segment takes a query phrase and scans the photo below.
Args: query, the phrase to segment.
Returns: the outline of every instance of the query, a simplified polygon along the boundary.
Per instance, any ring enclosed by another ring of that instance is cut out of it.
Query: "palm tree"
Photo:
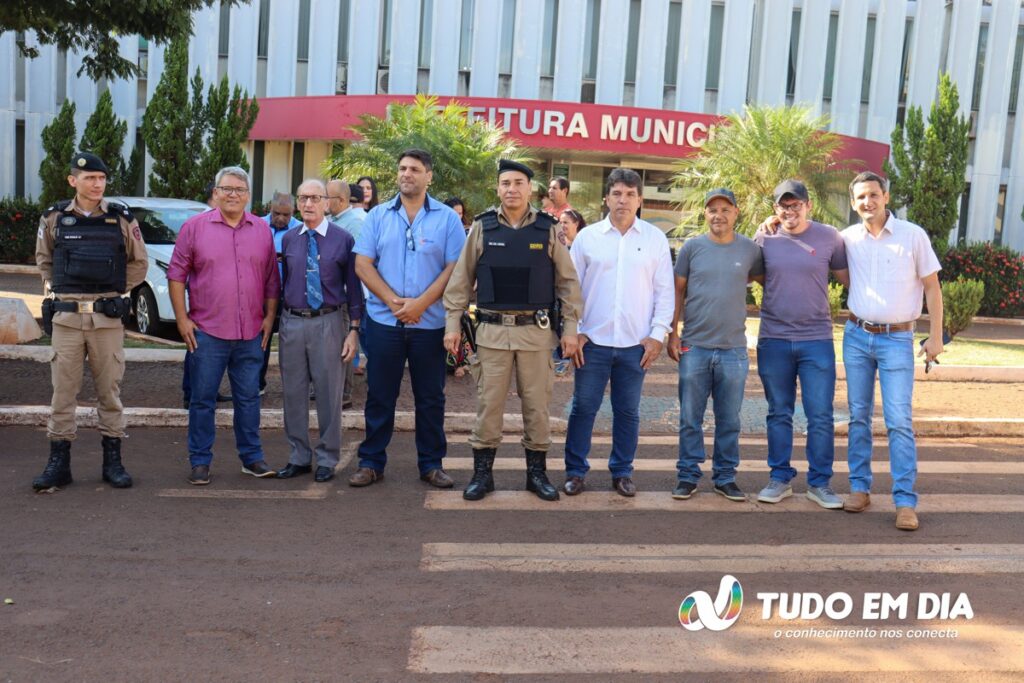
[[[836,156],[842,144],[840,136],[825,130],[829,119],[825,116],[813,117],[808,107],[745,107],[743,114],[732,114],[716,126],[704,145],[695,155],[681,159],[676,166],[674,185],[683,191],[684,199],[677,205],[684,215],[677,232],[682,235],[706,231],[702,218],[704,196],[711,189],[726,187],[735,193],[740,211],[737,232],[752,236],[758,224],[773,211],[773,190],[778,183],[788,178],[798,178],[806,184],[813,203],[812,219],[842,227],[846,214],[846,188],[851,168],[860,163],[853,160],[838,160]]]
[[[396,193],[396,171],[397,155],[405,149],[420,148],[430,152],[434,161],[433,178],[429,192],[440,199],[459,196],[471,211],[480,212],[497,203],[496,188],[497,163],[502,157],[528,163],[533,160],[502,129],[471,117],[468,108],[453,101],[441,108],[436,96],[417,95],[412,104],[391,104],[386,119],[364,114],[361,118],[362,123],[352,128],[363,140],[346,146],[338,145],[322,167],[326,177],[352,179],[366,175],[377,181],[381,198]]]

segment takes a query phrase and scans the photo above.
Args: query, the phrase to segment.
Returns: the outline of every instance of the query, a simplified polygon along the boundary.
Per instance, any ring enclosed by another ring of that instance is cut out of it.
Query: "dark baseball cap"
[[[730,190],[725,188],[718,188],[710,191],[706,194],[704,202],[705,208],[714,198],[724,198],[735,207],[737,203],[734,193]]]
[[[809,201],[809,195],[806,187],[801,181],[791,179],[781,182],[774,190],[774,199],[775,203],[780,202],[786,195],[790,195],[796,199],[804,202]]]
[[[88,171],[97,171],[109,175],[109,169],[100,157],[90,152],[82,152],[75,153],[71,160],[70,165],[71,170]]]
[[[532,179],[534,175],[534,171],[528,166],[519,162],[507,159],[500,159],[498,167],[498,176],[506,172],[513,171],[519,172],[525,174],[528,179]]]

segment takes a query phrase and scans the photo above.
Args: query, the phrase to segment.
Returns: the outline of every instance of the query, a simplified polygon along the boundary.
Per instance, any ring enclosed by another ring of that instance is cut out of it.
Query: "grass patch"
[[[123,348],[142,349],[151,349],[178,350],[184,348],[184,344],[176,344],[172,345],[147,342],[126,337],[123,344]],[[22,344],[24,346],[52,346],[51,337],[44,335],[36,340]]]
[[[940,364],[949,365],[988,366],[995,367],[1024,366],[1024,345],[974,339],[958,335],[953,342],[945,347],[944,353],[939,356]],[[833,336],[837,362],[842,362],[842,345],[843,325],[833,325]],[[747,334],[756,337],[758,333],[760,320],[756,318],[747,318],[746,323]],[[914,334],[917,342],[929,335],[923,334]]]

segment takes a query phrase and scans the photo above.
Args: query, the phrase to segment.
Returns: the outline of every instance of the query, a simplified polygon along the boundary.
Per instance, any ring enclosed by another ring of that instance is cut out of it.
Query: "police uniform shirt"
[[[62,212],[52,207],[41,218],[37,235],[36,252],[36,262],[42,278],[45,294],[49,295],[53,268],[52,263],[56,232],[62,218],[72,214],[85,218],[107,215],[107,221],[118,221],[125,243],[127,263],[126,272],[126,292],[67,293],[57,295],[58,300],[67,301],[91,302],[101,298],[111,298],[125,295],[144,281],[148,266],[146,248],[138,224],[127,209],[119,204],[111,205],[103,198],[94,212],[86,213],[72,200]],[[54,316],[54,323],[81,329],[91,326],[95,328],[117,327],[122,324],[120,318],[112,318],[97,312],[86,315],[68,312],[57,312]]]
[[[461,316],[468,306],[476,279],[476,266],[483,250],[483,228],[480,220],[476,220],[472,225],[464,247],[446,288],[443,299],[446,312],[446,333],[459,333]],[[555,297],[562,302],[563,335],[575,335],[582,303],[579,282],[567,248],[556,237],[556,222],[549,231],[548,253],[554,263]],[[527,351],[552,349],[557,339],[551,329],[543,329],[534,324],[513,326],[484,323],[477,330],[476,341],[479,346],[497,349]],[[531,205],[518,224],[512,224],[500,205],[497,209],[499,223],[517,229],[530,225],[536,220],[538,211]],[[502,311],[502,313],[515,313],[515,311]]]

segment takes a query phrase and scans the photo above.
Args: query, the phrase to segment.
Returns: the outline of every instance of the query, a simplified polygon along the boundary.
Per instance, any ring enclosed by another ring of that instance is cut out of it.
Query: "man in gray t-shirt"
[[[809,216],[813,207],[806,186],[800,181],[791,179],[781,183],[774,189],[774,210],[780,226],[774,234],[759,231],[754,240],[762,246],[765,264],[765,283],[757,354],[758,370],[768,403],[767,428],[770,480],[758,495],[758,502],[777,503],[792,495],[791,481],[798,473],[790,464],[793,445],[793,419],[798,378],[808,427],[806,453],[808,461],[808,498],[824,508],[839,509],[843,502],[830,488],[834,456],[834,426],[833,403],[836,377],[832,322],[828,296],[828,282],[830,270],[843,285],[849,282],[846,255],[843,239],[834,227],[810,221]]]
[[[717,189],[706,194],[704,214],[709,233],[686,241],[676,261],[676,308],[669,339],[669,355],[679,363],[680,424],[678,482],[672,494],[675,499],[687,499],[692,495],[702,474],[700,466],[705,459],[702,425],[708,398],[712,397],[715,422],[713,469],[714,490],[732,501],[745,501],[745,496],[734,481],[739,463],[740,410],[749,363],[745,337],[746,285],[751,278],[762,282],[764,269],[760,246],[733,230],[739,214],[734,194],[726,189]],[[678,330],[680,319],[684,324],[681,340]]]

